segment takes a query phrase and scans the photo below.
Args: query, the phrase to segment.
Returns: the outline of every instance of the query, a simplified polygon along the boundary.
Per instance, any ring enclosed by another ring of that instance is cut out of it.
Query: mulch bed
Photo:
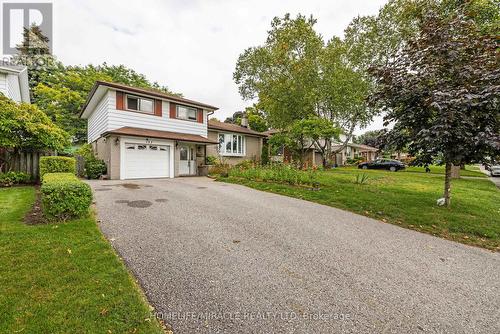
[[[36,195],[35,193],[36,198],[32,208],[25,216],[24,218],[24,222],[29,225],[46,224],[48,223],[44,216],[42,211],[41,200],[40,187],[36,185],[35,189]]]

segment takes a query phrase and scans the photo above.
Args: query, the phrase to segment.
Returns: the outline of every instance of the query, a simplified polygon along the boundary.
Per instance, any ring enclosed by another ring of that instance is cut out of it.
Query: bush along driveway
[[[227,178],[219,177],[220,181],[242,184],[253,188],[311,201],[351,211],[386,222],[460,242],[499,251],[500,247],[500,191],[486,179],[458,179],[453,181],[452,205],[451,209],[436,206],[436,200],[442,196],[443,175],[409,171],[392,173],[387,171],[363,171],[353,168],[342,168],[326,171],[318,171],[313,175],[310,170],[305,172],[292,170],[286,167],[271,168],[231,169]],[[311,191],[312,186],[320,190]]]
[[[23,217],[30,210],[35,198],[35,189],[31,187],[0,188],[0,333],[163,333],[161,326],[151,315],[149,307],[136,284],[110,246],[102,236],[93,217],[87,215],[83,218],[32,226],[24,224]]]

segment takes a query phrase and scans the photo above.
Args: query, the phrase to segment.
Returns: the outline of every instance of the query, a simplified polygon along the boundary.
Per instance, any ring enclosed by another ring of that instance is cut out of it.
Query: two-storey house
[[[114,83],[98,81],[93,87],[81,112],[81,117],[88,120],[88,141],[99,159],[103,159],[107,165],[109,179],[158,178],[197,175],[199,166],[205,163],[207,145],[217,145],[219,141],[208,138],[208,116],[219,108],[210,105],[156,91]]]

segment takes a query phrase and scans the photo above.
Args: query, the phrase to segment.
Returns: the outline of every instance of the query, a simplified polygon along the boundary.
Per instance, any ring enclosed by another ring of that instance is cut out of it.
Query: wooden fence
[[[6,172],[10,171],[23,172],[31,175],[33,180],[39,180],[39,161],[41,156],[50,155],[49,153],[33,152],[26,152],[14,153],[0,150],[0,172]]]

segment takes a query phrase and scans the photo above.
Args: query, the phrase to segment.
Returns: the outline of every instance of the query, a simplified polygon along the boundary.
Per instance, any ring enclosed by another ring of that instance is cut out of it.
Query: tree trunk
[[[451,173],[451,177],[454,179],[456,179],[460,178],[460,166],[452,165]]]
[[[446,207],[450,207],[451,201],[451,185],[452,163],[450,162],[446,162],[445,173],[445,184],[444,191],[445,205]]]

